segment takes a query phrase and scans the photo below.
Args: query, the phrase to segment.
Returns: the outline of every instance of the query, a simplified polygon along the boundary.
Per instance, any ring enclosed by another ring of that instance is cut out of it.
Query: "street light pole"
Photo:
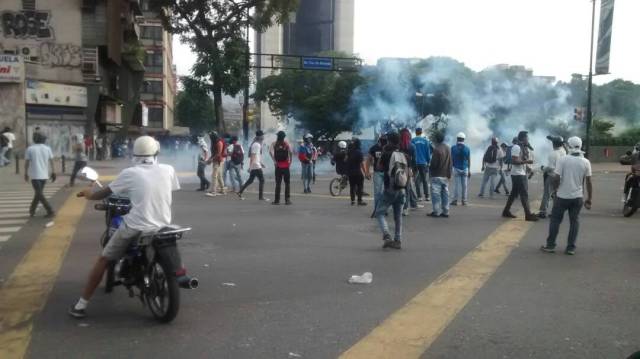
[[[243,115],[242,120],[242,124],[244,140],[245,143],[248,143],[249,137],[249,127],[248,118],[249,98],[250,74],[250,60],[249,29],[250,9],[247,9],[246,39],[247,50],[245,58],[246,71],[247,79],[244,90],[243,95],[243,102],[242,111]]]
[[[592,23],[591,32],[590,55],[587,96],[587,110],[586,133],[586,144],[585,148],[587,159],[590,155],[591,134],[592,118],[592,91],[593,83],[592,85],[593,75],[593,56],[594,40],[595,22],[596,0],[592,0]]]

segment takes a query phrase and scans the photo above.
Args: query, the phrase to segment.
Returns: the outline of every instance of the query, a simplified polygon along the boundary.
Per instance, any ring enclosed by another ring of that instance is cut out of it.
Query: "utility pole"
[[[244,140],[245,143],[248,143],[249,139],[249,128],[248,117],[249,101],[250,71],[250,55],[249,32],[250,28],[249,24],[250,16],[250,9],[247,9],[246,37],[247,52],[245,56],[245,60],[247,79],[245,86],[243,95],[242,118],[242,124]]]
[[[595,22],[596,0],[592,0],[592,20],[591,35],[590,52],[589,73],[588,78],[587,101],[587,110],[586,133],[586,146],[585,144],[586,155],[587,159],[590,155],[591,134],[592,118],[592,94],[593,64],[593,54],[594,40]]]

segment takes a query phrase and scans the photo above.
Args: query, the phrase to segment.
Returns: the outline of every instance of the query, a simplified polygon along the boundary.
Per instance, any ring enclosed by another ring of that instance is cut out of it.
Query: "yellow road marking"
[[[344,359],[375,358],[419,358],[430,346],[504,261],[525,235],[531,227],[531,223],[520,220],[510,220],[500,226],[483,242],[411,300],[403,307],[394,313],[381,324],[339,357]]]
[[[85,208],[87,200],[71,196],[57,213],[54,226],[45,229],[33,246],[18,265],[5,284],[0,290],[0,358],[20,358],[24,357],[30,342],[33,324],[32,319],[44,306],[57,276],[66,253],[74,235],[76,226]]]
[[[99,179],[100,182],[109,182],[114,180],[117,176],[118,175],[101,175]],[[177,175],[179,177],[185,177],[196,176],[196,173],[194,172],[178,172]]]

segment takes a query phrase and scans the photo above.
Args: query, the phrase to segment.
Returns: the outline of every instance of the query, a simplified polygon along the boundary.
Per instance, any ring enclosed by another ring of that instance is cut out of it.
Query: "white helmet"
[[[338,146],[341,149],[346,149],[347,147],[347,143],[344,141],[339,141]]]
[[[308,133],[303,137],[306,139],[313,139],[313,135],[309,133]]]
[[[466,134],[465,136],[464,132],[459,132],[456,137],[457,138],[464,139],[462,140],[466,139]]]
[[[133,155],[138,157],[155,156],[159,153],[159,143],[154,138],[145,135],[140,137],[135,140],[133,148]]]

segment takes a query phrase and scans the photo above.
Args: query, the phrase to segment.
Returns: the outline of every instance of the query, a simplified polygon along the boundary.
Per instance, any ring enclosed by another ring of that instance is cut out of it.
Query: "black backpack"
[[[494,163],[497,161],[497,157],[498,147],[496,146],[492,146],[488,147],[483,157],[483,162],[486,163]]]
[[[0,135],[0,148],[5,147],[7,147],[9,144],[9,140],[3,133],[1,134]]]
[[[289,149],[287,143],[284,142],[280,143],[276,142],[274,146],[274,157],[277,162],[283,162],[288,160],[289,156]]]
[[[244,154],[240,145],[236,144],[233,144],[233,150],[231,154],[231,160],[235,165],[239,165],[243,163],[244,159]]]

